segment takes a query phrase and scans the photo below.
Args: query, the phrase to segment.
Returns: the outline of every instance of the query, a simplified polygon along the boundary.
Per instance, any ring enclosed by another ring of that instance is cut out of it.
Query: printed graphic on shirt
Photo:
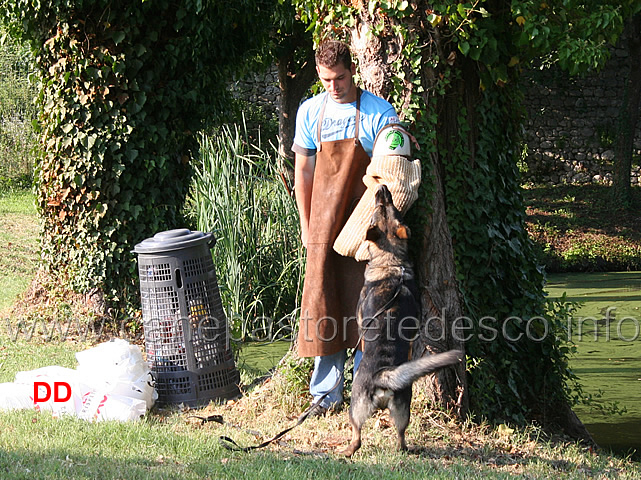
[[[346,133],[351,128],[355,128],[355,114],[354,116],[335,119],[331,118],[324,118],[321,129],[321,141],[327,141],[342,137],[341,133]]]
[[[314,155],[321,142],[328,142],[352,138],[355,134],[355,110],[356,102],[349,104],[338,104],[327,97],[327,92],[305,101],[298,110],[296,121],[296,131],[292,151],[301,155],[310,156]],[[390,123],[398,123],[398,117],[392,105],[388,102],[364,90],[361,96],[361,103],[359,131],[359,139],[367,154],[371,156],[374,139],[381,128]],[[318,126],[317,122],[324,104],[326,105],[321,128],[321,138],[317,138],[318,132]]]

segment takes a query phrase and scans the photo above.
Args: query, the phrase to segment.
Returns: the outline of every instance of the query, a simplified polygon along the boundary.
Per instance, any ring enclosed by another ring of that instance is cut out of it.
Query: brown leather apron
[[[365,263],[360,263],[349,257],[344,257],[335,252],[332,247],[338,235],[366,188],[362,181],[370,159],[358,140],[360,113],[360,88],[357,95],[355,137],[337,141],[321,142],[316,157],[310,213],[306,269],[302,299],[300,326],[298,338],[298,352],[301,357],[330,355],[346,348],[353,348],[358,340],[358,328],[356,318],[356,309],[363,282]],[[318,122],[318,138],[321,139],[321,128],[325,107],[323,103]]]

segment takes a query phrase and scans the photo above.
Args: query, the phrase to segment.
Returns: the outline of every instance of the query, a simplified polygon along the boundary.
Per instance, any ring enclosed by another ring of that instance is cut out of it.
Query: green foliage
[[[298,72],[302,66],[304,62],[308,60],[311,49],[312,39],[311,33],[306,26],[296,14],[292,0],[274,0],[273,7],[267,10],[271,17],[266,21],[264,25],[269,28],[268,37],[268,41],[264,45],[264,58],[270,61],[274,58],[279,59],[288,57],[288,52],[293,51],[293,55],[294,65],[289,67],[292,73]]]
[[[199,0],[139,2],[97,0],[93,2],[55,0],[44,4],[21,1],[0,3],[0,13],[14,32],[32,43],[39,72],[43,159],[38,166],[38,201],[43,220],[42,257],[45,265],[67,286],[78,291],[103,290],[113,301],[124,300],[135,292],[136,273],[132,245],[161,230],[185,225],[180,212],[189,188],[191,155],[198,147],[193,134],[226,110],[226,81],[252,45],[251,31],[252,17],[238,12],[253,12],[257,2],[229,0],[203,2]]]
[[[260,139],[250,141],[246,131],[242,134],[238,126],[231,128],[225,126],[209,135],[201,137],[201,156],[195,167],[191,207],[199,230],[213,232],[218,239],[214,252],[214,259],[219,278],[222,298],[234,337],[240,340],[268,340],[291,335],[297,316],[297,300],[302,284],[302,251],[297,211],[294,199],[288,193],[276,166],[277,152],[273,148],[271,154],[261,146]]]
[[[265,144],[278,142],[278,122],[277,115],[273,114],[269,114],[263,106],[249,102],[241,97],[232,100],[229,104],[229,111],[230,117],[234,122],[238,119],[242,119],[242,127],[250,143]],[[215,126],[214,130],[219,128]]]
[[[282,408],[290,414],[296,415],[309,406],[309,389],[310,373],[313,369],[314,361],[312,357],[299,357],[294,349],[290,349],[280,362],[278,372],[274,379],[275,383],[276,398]]]
[[[544,277],[525,227],[525,216],[516,161],[518,154],[513,148],[518,123],[511,106],[519,101],[503,88],[502,92],[486,90],[475,112],[485,128],[479,129],[473,158],[463,146],[455,155],[449,152],[445,181],[449,223],[454,241],[459,283],[468,312],[474,322],[474,333],[465,346],[474,366],[470,371],[470,406],[477,415],[497,421],[521,423],[544,412],[546,404],[553,404],[564,398],[570,375],[567,365],[569,351],[564,344],[563,328],[566,320],[559,310],[553,314],[546,305],[543,289]],[[459,118],[461,145],[466,137],[467,116],[464,112]],[[490,339],[484,333],[484,325],[498,329],[498,334]],[[546,398],[539,398],[545,388]]]
[[[632,0],[620,1],[570,0],[561,2],[555,1],[524,0],[511,2],[510,10],[500,9],[489,0],[456,3],[444,2],[435,4],[430,19],[432,25],[446,24],[457,42],[459,52],[482,65],[482,80],[484,85],[509,82],[511,70],[527,65],[534,59],[543,59],[547,65],[558,63],[560,67],[574,74],[601,67],[609,56],[608,46],[615,44],[623,29],[625,20],[641,9],[641,4]]]
[[[588,234],[578,238],[573,238],[571,242],[557,242],[569,244],[563,249],[554,243],[558,238],[572,236],[572,232],[561,232],[551,226],[546,227],[536,224],[531,227],[533,236],[537,241],[537,256],[546,267],[546,271],[551,272],[637,271],[641,269],[641,247],[635,243],[627,241],[623,238],[615,238],[602,234]],[[541,243],[545,238],[549,239],[546,246]]]
[[[641,8],[638,2],[630,0],[624,1],[608,1],[572,0],[573,1],[555,2],[524,1],[513,5],[514,20],[520,28],[515,44],[526,51],[531,56],[546,56],[551,63],[558,62],[560,67],[574,74],[601,67],[609,56],[608,46],[615,44],[623,29],[625,19],[631,16]]]
[[[29,80],[29,76],[33,69],[33,61],[29,49],[10,38],[4,29],[0,26],[0,190],[11,188],[27,188],[31,185],[33,174],[34,158],[37,154],[37,137],[32,124],[37,115],[37,109],[34,100],[38,92]]]
[[[561,256],[569,266],[566,268],[574,270],[591,266],[603,271],[634,270],[638,270],[641,266],[641,249],[637,246],[625,245],[612,245],[610,239],[601,237],[595,237],[582,240],[575,243],[567,250],[561,253]]]
[[[521,116],[518,79],[521,69],[536,58],[558,63],[573,73],[602,64],[608,43],[616,40],[625,19],[635,7],[633,1],[618,7],[615,3],[578,0],[565,2],[515,1],[509,4],[484,0],[472,2],[408,2],[400,0],[374,0],[350,4],[331,0],[297,1],[301,18],[309,23],[317,40],[326,35],[342,38],[364,34],[363,23],[370,27],[365,35],[400,46],[401,54],[393,57],[389,74],[392,87],[389,96],[424,148],[418,155],[423,159],[437,158],[437,168],[442,169],[448,222],[454,246],[458,280],[466,314],[473,320],[474,333],[466,344],[470,365],[469,389],[472,412],[494,421],[521,422],[559,412],[553,408],[576,401],[577,384],[567,364],[571,349],[563,339],[564,324],[572,310],[565,304],[548,305],[543,290],[545,278],[525,226],[525,211],[520,187],[518,166]],[[429,221],[429,204],[433,190],[430,161],[424,161],[424,180],[416,207],[412,207],[412,227]],[[505,333],[490,341],[481,340],[482,320],[491,319],[506,327]],[[541,340],[532,340],[527,333],[541,334]],[[355,37],[360,45],[367,39]]]

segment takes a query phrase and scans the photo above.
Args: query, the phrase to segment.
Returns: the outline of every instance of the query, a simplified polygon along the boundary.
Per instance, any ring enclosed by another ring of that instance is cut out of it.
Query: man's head
[[[352,78],[355,73],[356,69],[355,65],[352,61],[350,51],[346,44],[337,41],[329,40],[322,43],[318,48],[315,55],[317,72],[324,87],[334,100],[339,103],[350,103],[356,101],[357,90]]]
[[[316,65],[325,67],[332,68],[341,63],[346,69],[351,69],[352,63],[351,54],[348,46],[343,42],[331,40],[326,40],[320,44],[315,53]]]

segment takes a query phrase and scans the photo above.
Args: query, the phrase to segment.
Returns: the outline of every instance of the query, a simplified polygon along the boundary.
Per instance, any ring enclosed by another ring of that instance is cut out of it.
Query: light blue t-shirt
[[[311,156],[315,154],[320,143],[317,137],[317,126],[321,108],[326,97],[327,101],[325,109],[321,131],[321,138],[323,142],[354,138],[355,129],[356,102],[345,104],[341,104],[336,102],[325,92],[305,101],[299,108],[296,119],[296,128],[294,142],[292,149],[295,153]],[[383,99],[363,90],[361,94],[360,113],[359,139],[366,153],[371,157],[373,145],[376,135],[381,128],[390,123],[399,123],[398,117],[392,105]]]

